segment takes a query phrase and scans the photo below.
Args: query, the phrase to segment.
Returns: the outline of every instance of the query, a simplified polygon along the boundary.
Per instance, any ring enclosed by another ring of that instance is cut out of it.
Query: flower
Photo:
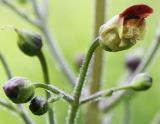
[[[22,77],[15,77],[11,79],[4,85],[4,87],[3,88],[6,95],[11,101],[17,104],[24,103],[25,103],[31,100],[34,95],[35,89],[36,88],[32,85],[31,81],[28,80]]]
[[[135,5],[131,6],[125,10],[121,13],[115,16],[103,25],[100,28],[99,34],[100,44],[106,51],[115,52],[127,49],[133,46],[136,42],[138,40],[142,39],[144,34],[145,28],[146,27],[145,18],[149,16],[149,15],[153,13],[153,9],[147,5],[143,4],[138,4],[140,5]]]

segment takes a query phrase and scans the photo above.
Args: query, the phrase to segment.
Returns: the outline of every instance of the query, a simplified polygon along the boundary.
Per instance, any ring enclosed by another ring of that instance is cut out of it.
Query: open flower
[[[133,46],[136,42],[138,40],[142,39],[144,34],[145,28],[145,18],[149,16],[149,15],[153,13],[153,9],[152,8],[148,6],[143,4],[138,4],[140,5],[134,5],[128,8],[121,13],[115,16],[106,23],[100,27],[99,36],[101,45],[105,50],[113,52],[124,50],[129,48]]]

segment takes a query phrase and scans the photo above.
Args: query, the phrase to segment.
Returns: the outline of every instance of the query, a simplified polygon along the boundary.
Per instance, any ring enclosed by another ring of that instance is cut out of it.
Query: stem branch
[[[82,66],[78,79],[78,81],[74,89],[74,95],[73,93],[74,99],[72,106],[71,104],[71,109],[69,113],[68,122],[66,123],[70,124],[74,124],[76,119],[77,112],[80,105],[79,102],[82,90],[86,76],[86,75],[89,65],[90,62],[93,54],[96,49],[99,45],[99,38],[96,38],[94,42],[92,44],[88,51],[85,59]]]
[[[33,85],[37,88],[42,88],[47,90],[55,94],[59,95],[59,94],[63,96],[64,100],[65,100],[69,103],[72,103],[73,101],[73,97],[68,94],[57,88],[52,85],[49,85],[41,83],[37,83]]]
[[[46,61],[44,56],[41,50],[38,55],[38,57],[40,61],[43,73],[44,78],[44,82],[47,84],[49,84],[50,83],[49,78],[48,69]],[[53,109],[51,108],[49,108],[48,113],[48,120],[49,124],[55,124],[54,113]],[[50,96],[50,95],[47,91],[46,93],[46,97],[49,98]]]
[[[140,64],[136,70],[131,76],[129,80],[130,80],[137,74],[142,72],[146,70],[146,69],[149,65],[153,59],[154,56],[158,50],[158,49],[160,45],[160,26],[157,31],[157,35],[155,39],[152,43],[150,48],[146,50],[148,51],[144,58],[144,60],[143,58]],[[115,97],[102,108],[102,112],[107,112],[117,105],[121,100],[122,102],[122,100],[125,96],[127,93],[127,91],[121,93]],[[135,94],[134,92],[133,96]]]

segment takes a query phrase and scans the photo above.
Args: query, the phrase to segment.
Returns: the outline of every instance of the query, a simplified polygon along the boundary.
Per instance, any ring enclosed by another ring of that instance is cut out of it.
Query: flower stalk
[[[103,74],[102,70],[103,62],[103,51],[101,47],[98,47],[95,52],[93,59],[92,67],[93,69],[91,71],[92,78],[91,80],[89,92],[91,92],[88,94],[92,94],[100,90],[101,88],[101,79]],[[99,32],[99,27],[104,23],[106,14],[106,8],[107,0],[94,0],[94,32],[93,36],[94,38],[98,36]],[[91,103],[87,106],[87,111],[86,122],[84,123],[89,124],[100,124],[100,120],[98,114],[99,114],[98,101],[97,102]]]
[[[94,52],[99,45],[99,38],[96,38],[94,42],[92,44],[88,51],[85,59],[80,72],[77,83],[74,89],[73,96],[74,96],[74,100],[71,106],[71,109],[68,116],[67,124],[74,124],[76,122],[76,118],[77,114],[80,104],[80,98],[82,90],[86,76],[89,65],[90,62]]]
[[[42,88],[48,91],[49,91],[54,94],[58,95],[62,95],[64,100],[65,100],[69,103],[71,104],[73,101],[73,97],[72,96],[57,88],[52,85],[49,85],[41,83],[35,83],[34,86],[36,88]]]
[[[43,74],[45,83],[48,84],[50,83],[48,69],[47,65],[46,60],[42,52],[41,50],[37,56],[41,64]],[[49,108],[48,113],[48,120],[49,124],[55,124],[55,117],[54,113],[53,108]],[[50,96],[50,95],[47,91],[46,93],[46,97],[49,98]]]

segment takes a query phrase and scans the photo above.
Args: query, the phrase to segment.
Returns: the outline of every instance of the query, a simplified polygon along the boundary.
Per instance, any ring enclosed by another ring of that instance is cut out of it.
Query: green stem
[[[70,95],[57,88],[52,85],[49,85],[41,83],[38,83],[34,84],[35,88],[42,88],[47,90],[53,93],[54,94],[58,95],[62,95],[64,100],[65,100],[69,103],[71,104],[73,101],[73,97]]]
[[[146,69],[153,60],[154,56],[158,50],[160,45],[160,27],[159,27],[157,32],[158,32],[156,37],[154,41],[152,42],[150,43],[152,43],[150,47],[147,51],[148,51],[144,58],[136,70],[131,76],[130,79],[131,79],[137,74],[146,70]],[[122,100],[125,96],[127,94],[127,90],[126,92],[123,92],[121,93],[113,99],[107,104],[102,108],[102,112],[106,113],[107,112],[117,105],[118,103],[122,101]]]
[[[39,8],[37,3],[36,0],[31,0],[31,1],[35,14],[40,22],[41,26],[39,28],[42,32],[46,38],[50,47],[52,48],[51,51],[52,49],[52,53],[54,53],[57,61],[58,61],[58,65],[59,63],[62,70],[73,86],[75,85],[75,78],[74,74],[67,63],[60,50],[59,50],[57,45],[54,39],[53,38],[51,33],[48,27],[46,22],[46,18],[43,18],[42,14],[41,13],[38,8]]]
[[[105,90],[99,91],[93,94],[88,97],[81,100],[80,103],[81,105],[89,102],[98,101],[100,98],[105,97],[112,96],[113,93],[118,91],[127,90],[132,90],[132,86],[130,85],[125,85],[127,86],[122,86],[118,87]]]
[[[78,79],[78,81],[74,89],[74,100],[72,106],[71,104],[71,109],[69,113],[69,116],[67,121],[69,121],[66,123],[70,124],[74,124],[76,119],[77,112],[80,104],[79,103],[80,98],[82,90],[86,76],[86,75],[89,65],[90,62],[93,54],[96,49],[99,45],[99,38],[96,38],[96,39],[92,44],[88,51],[85,59],[80,72]]]
[[[94,54],[92,69],[93,67],[91,74],[92,72],[92,78],[90,88],[90,94],[92,94],[100,90],[101,88],[102,69],[103,63],[103,51],[101,47],[98,47],[95,52],[95,56]],[[108,0],[94,0],[94,12],[95,10],[94,19],[94,38],[98,36],[99,31],[99,27],[103,24],[105,20],[106,6],[106,1]],[[101,121],[99,117],[99,112],[98,101],[96,102],[90,103],[87,108],[86,124],[97,124],[102,123],[99,121]]]
[[[6,60],[2,54],[0,52],[0,58],[4,68],[5,68],[6,73],[8,77],[8,80],[12,78],[12,76],[13,78],[12,73],[10,69]]]
[[[44,35],[47,41],[49,46],[51,49],[50,49],[52,54],[54,54],[55,59],[56,57],[57,63],[57,64],[61,65],[59,66],[61,71],[62,71],[68,80],[72,85],[73,86],[75,86],[75,82],[76,80],[75,75],[71,69],[71,68],[67,62],[64,56],[60,50],[56,42],[56,41],[51,33],[51,31],[50,31],[48,26],[45,24],[44,23],[40,29]]]
[[[72,85],[73,86],[75,85],[75,81],[76,81],[75,75],[71,69],[64,56],[61,52],[61,51],[58,46],[56,42],[57,42],[54,38],[47,24],[46,23],[47,20],[43,21],[40,21],[40,19],[34,20],[28,16],[24,11],[23,13],[23,10],[18,8],[13,4],[9,1],[7,0],[2,0],[2,3],[7,7],[13,11],[11,12],[13,12],[23,19],[27,22],[31,24],[37,28],[43,33],[45,37],[49,47],[50,47],[51,54],[56,58],[57,62],[60,66],[61,71],[63,72],[66,77]]]
[[[38,55],[38,57],[40,61],[43,73],[44,78],[44,82],[47,84],[49,84],[50,83],[49,78],[48,68],[47,65],[46,60],[41,50]],[[49,108],[48,115],[48,120],[49,124],[55,124],[54,113],[53,108]],[[46,93],[46,97],[49,98],[50,96],[50,95],[47,91]]]

